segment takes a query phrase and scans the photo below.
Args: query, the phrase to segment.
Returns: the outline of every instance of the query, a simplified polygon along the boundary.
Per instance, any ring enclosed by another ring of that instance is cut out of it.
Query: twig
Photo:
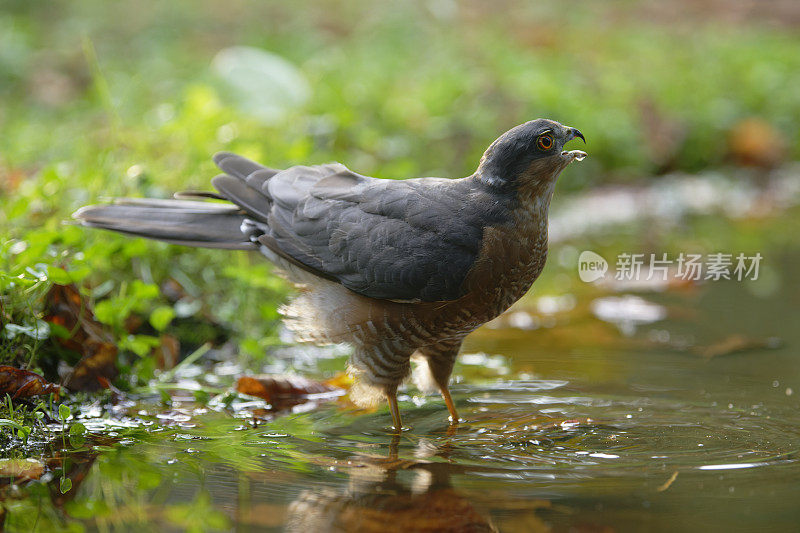
[[[675,471],[666,482],[657,488],[657,492],[661,492],[665,491],[671,486],[678,476],[679,472]]]

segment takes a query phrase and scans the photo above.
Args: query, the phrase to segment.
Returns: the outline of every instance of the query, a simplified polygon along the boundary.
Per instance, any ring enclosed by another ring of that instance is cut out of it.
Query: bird
[[[298,341],[319,344],[347,343],[353,348],[347,367],[354,380],[349,395],[356,405],[367,407],[387,399],[395,432],[403,429],[397,398],[398,387],[411,375],[411,362],[415,363],[414,381],[422,392],[441,392],[453,426],[460,420],[449,390],[449,380],[463,340],[468,334],[505,311],[529,290],[545,266],[548,247],[548,214],[557,179],[566,166],[587,156],[582,150],[564,150],[564,144],[576,138],[587,141],[579,130],[544,118],[520,124],[499,136],[486,150],[472,175],[461,178],[426,177],[397,180],[363,176],[338,163],[273,169],[226,151],[212,157],[221,174],[210,180],[216,192],[186,191],[168,199],[120,198],[107,203],[84,206],[72,215],[83,225],[188,246],[260,251],[298,290],[292,299],[280,308],[285,324]]]

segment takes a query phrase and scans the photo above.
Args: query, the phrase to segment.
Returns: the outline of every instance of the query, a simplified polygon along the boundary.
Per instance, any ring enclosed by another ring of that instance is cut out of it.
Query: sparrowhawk
[[[350,395],[357,404],[371,404],[386,396],[396,430],[402,428],[396,397],[398,386],[409,376],[411,358],[427,368],[418,384],[424,389],[439,388],[454,423],[459,420],[447,386],[463,337],[501,313],[526,293],[543,269],[547,254],[548,212],[557,177],[569,163],[586,155],[580,151],[562,151],[564,144],[575,137],[585,140],[579,130],[540,118],[508,130],[488,147],[473,175],[460,179],[424,178],[393,180],[362,176],[337,163],[275,170],[228,152],[216,153],[214,161],[224,173],[212,179],[215,193],[179,193],[175,199],[120,199],[112,203],[84,207],[73,215],[85,225],[185,245],[238,250],[259,250],[300,289],[296,297],[282,309],[284,320],[299,340],[317,343],[349,343],[353,348],[349,368],[356,381]]]

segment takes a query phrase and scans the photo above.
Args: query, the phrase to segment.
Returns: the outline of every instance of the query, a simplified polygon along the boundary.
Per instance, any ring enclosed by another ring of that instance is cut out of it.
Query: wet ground
[[[407,430],[394,437],[387,408],[360,412],[344,399],[299,405],[290,413],[259,422],[259,403],[199,406],[191,384],[222,386],[240,370],[224,362],[213,371],[187,368],[168,408],[155,398],[121,401],[111,412],[87,405],[79,416],[95,437],[65,439],[51,451],[42,480],[5,487],[6,527],[14,531],[67,527],[76,530],[397,531],[797,531],[800,527],[800,328],[800,245],[796,245],[797,210],[767,219],[705,217],[670,232],[681,239],[636,237],[623,243],[605,238],[557,243],[542,284],[544,295],[532,294],[507,315],[476,332],[465,345],[452,391],[463,422],[450,427],[442,400],[408,389],[400,399]],[[713,233],[734,252],[758,242],[764,259],[760,282],[710,281],[698,283],[581,284],[570,258],[583,246],[608,253],[643,246],[698,246]],[[343,367],[345,356],[335,350],[319,361],[294,364],[312,375]],[[62,494],[62,479],[69,477],[71,488]],[[745,234],[751,241],[729,239]]]

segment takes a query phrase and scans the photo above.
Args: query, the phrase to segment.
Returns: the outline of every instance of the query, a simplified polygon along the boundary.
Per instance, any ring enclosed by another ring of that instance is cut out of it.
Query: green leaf
[[[203,390],[195,390],[193,394],[195,401],[201,405],[207,405],[209,401],[210,397],[207,391]]]
[[[49,265],[47,267],[47,276],[49,280],[55,283],[63,285],[67,285],[73,282],[71,275],[65,270],[61,268]]]
[[[169,306],[159,306],[151,314],[149,320],[152,326],[159,331],[163,331],[171,322],[175,316],[175,312],[173,308]]]
[[[168,406],[172,405],[172,401],[171,397],[167,391],[163,389],[160,389],[159,392],[161,399],[162,404],[166,406]]]
[[[85,426],[81,423],[74,423],[76,424],[72,424],[69,430],[69,435],[72,436],[78,436],[83,435],[86,431],[86,430]]]
[[[12,420],[8,419],[0,419],[0,426],[4,426],[11,427],[18,430],[18,431],[22,429],[22,426],[16,422]]]
[[[120,346],[124,348],[129,349],[141,357],[148,355],[153,348],[159,346],[160,342],[159,338],[157,337],[146,335],[130,335],[120,341]]]
[[[159,297],[159,290],[157,285],[145,283],[139,280],[134,280],[131,286],[131,296],[137,300],[147,300]]]
[[[66,421],[71,415],[71,411],[70,407],[65,404],[60,404],[58,410],[59,417],[62,421]]]
[[[116,322],[116,318],[119,314],[118,308],[114,301],[110,300],[104,300],[99,302],[95,305],[94,312],[96,319],[100,322],[105,324],[114,325]],[[123,320],[126,317],[122,317]]]
[[[62,339],[67,339],[71,337],[71,333],[69,329],[59,324],[52,322],[48,322],[50,329],[51,336]]]
[[[27,444],[28,438],[30,435],[32,430],[31,428],[26,426],[21,426],[18,430],[17,434],[19,439],[23,441],[23,442]]]
[[[72,487],[72,483],[71,479],[65,477],[60,479],[60,490],[62,494],[64,494],[68,492]]]

